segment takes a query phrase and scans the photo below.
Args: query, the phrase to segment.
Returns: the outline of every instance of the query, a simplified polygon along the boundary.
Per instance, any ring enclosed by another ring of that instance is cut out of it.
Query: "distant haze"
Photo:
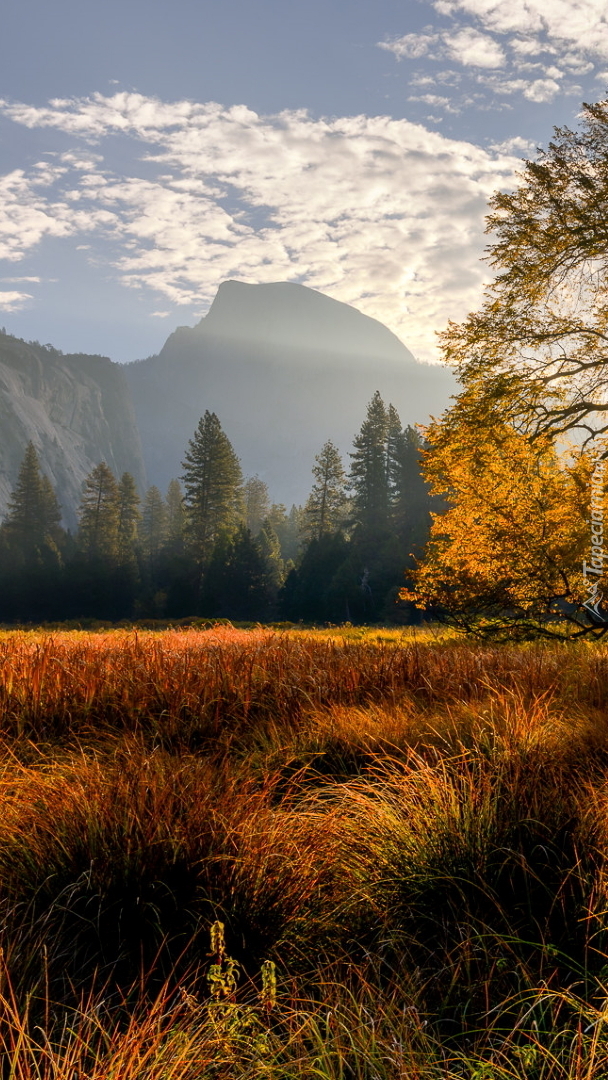
[[[344,304],[304,286],[285,282],[254,285],[229,280],[221,285],[207,316],[195,328],[180,327],[170,336],[159,355],[125,367],[140,432],[148,480],[165,490],[170,479],[179,475],[187,443],[205,409],[216,412],[240,459],[245,475],[257,474],[268,483],[272,499],[288,504],[304,501],[310,488],[314,456],[330,437],[346,456],[366,414],[367,405],[376,389],[398,409],[403,424],[427,423],[430,414],[439,415],[456,389],[453,376],[444,367],[420,364],[394,334],[377,321]]]

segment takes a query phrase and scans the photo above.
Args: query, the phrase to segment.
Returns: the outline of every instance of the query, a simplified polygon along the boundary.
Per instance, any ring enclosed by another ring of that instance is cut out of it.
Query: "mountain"
[[[240,459],[245,475],[259,474],[268,484],[272,498],[288,504],[305,500],[311,485],[311,466],[323,443],[330,438],[346,454],[366,415],[366,407],[376,389],[397,408],[403,423],[427,422],[429,414],[439,415],[455,390],[455,380],[444,367],[418,364],[407,348],[381,323],[308,287],[292,283],[252,284],[224,281],[208,313],[195,328],[179,327],[168,339],[159,355],[125,366],[140,433],[148,480],[164,490],[170,479],[180,475],[185,448],[206,408],[217,414]]]
[[[27,443],[31,440],[39,453],[43,469],[56,489],[67,526],[74,528],[83,479],[101,460],[105,460],[118,477],[127,470],[133,474],[141,490],[145,487],[145,474],[138,432],[123,368],[104,357],[79,354],[65,355],[50,346],[27,342],[0,332],[0,519],[5,514]]]

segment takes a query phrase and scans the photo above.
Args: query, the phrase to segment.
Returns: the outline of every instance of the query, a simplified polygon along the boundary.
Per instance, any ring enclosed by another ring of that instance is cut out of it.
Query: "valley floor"
[[[425,630],[246,631],[223,626],[208,629],[0,632],[0,1076],[17,1080],[159,1080],[320,1078],[324,1080],[583,1080],[608,1077],[608,646],[596,643],[481,646]]]

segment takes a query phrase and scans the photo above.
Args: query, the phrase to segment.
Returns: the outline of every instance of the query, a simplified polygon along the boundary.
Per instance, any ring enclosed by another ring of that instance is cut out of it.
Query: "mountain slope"
[[[83,479],[100,460],[105,460],[118,477],[125,470],[132,472],[141,490],[145,485],[145,475],[139,439],[128,389],[121,366],[104,357],[78,354],[64,355],[48,346],[27,342],[0,332],[0,517],[4,516],[9,499],[27,443],[31,440],[39,453],[43,470],[56,488],[67,526],[74,527]]]
[[[241,461],[245,474],[257,473],[268,483],[273,499],[287,503],[304,500],[311,484],[310,472],[316,453],[329,437],[346,453],[365,416],[367,403],[376,389],[397,407],[403,423],[426,422],[430,413],[439,414],[456,388],[451,374],[441,367],[418,364],[407,348],[385,326],[352,308],[304,286],[288,283],[251,285],[229,280],[222,284],[207,316],[195,328],[180,327],[169,337],[160,354],[124,368],[132,393],[149,481],[165,488],[171,478],[180,474],[185,447],[205,409],[216,412]]]

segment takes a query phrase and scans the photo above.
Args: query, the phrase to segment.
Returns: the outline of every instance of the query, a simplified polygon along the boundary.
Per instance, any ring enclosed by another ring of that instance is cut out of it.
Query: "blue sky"
[[[175,0],[171,2],[56,0],[6,0],[0,53],[0,324],[19,336],[52,342],[66,351],[101,352],[126,361],[157,351],[174,326],[199,320],[223,279],[300,281],[381,319],[421,358],[433,359],[435,332],[477,305],[489,270],[483,262],[485,205],[493,189],[512,185],[520,159],[548,141],[554,125],[575,125],[581,100],[597,100],[608,86],[608,28],[606,0],[413,0],[409,3],[390,0]]]

